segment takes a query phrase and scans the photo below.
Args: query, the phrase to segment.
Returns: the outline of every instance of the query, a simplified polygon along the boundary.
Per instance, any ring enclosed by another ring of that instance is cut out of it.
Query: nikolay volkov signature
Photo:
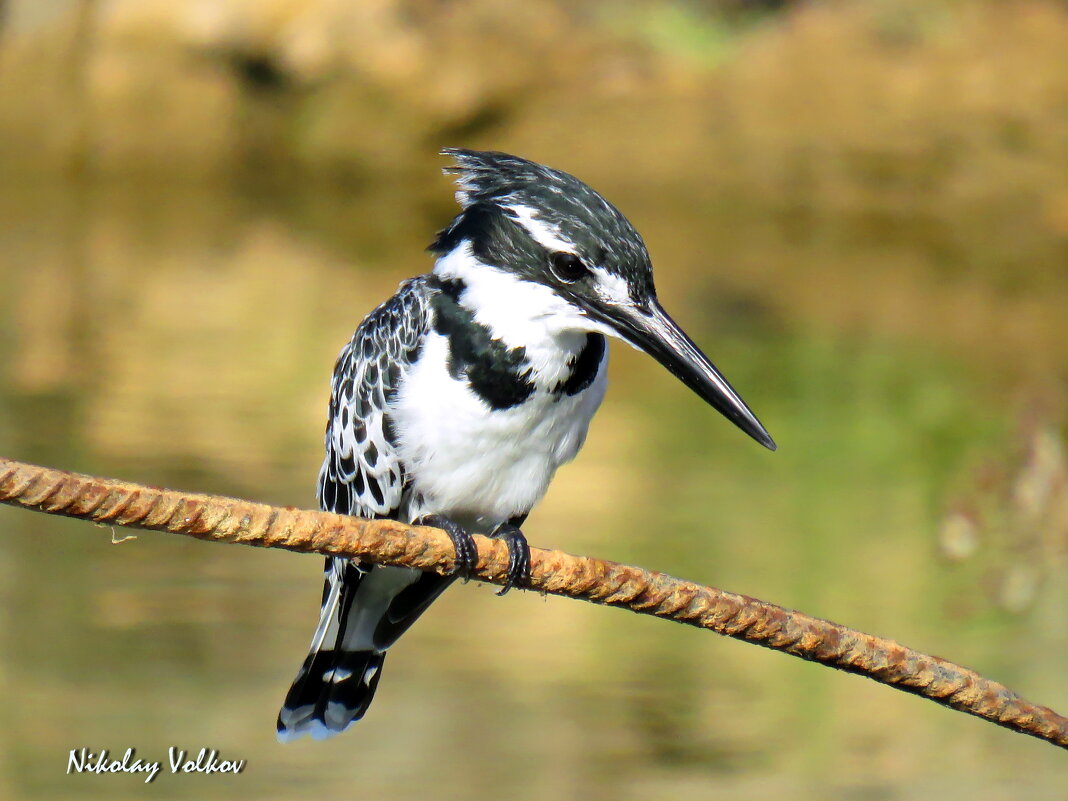
[[[67,774],[76,773],[104,774],[109,773],[146,773],[145,783],[151,783],[162,770],[163,762],[147,760],[137,757],[135,748],[127,748],[121,759],[111,758],[109,748],[97,752],[85,747],[69,751]],[[173,746],[168,749],[168,762],[171,774],[240,774],[245,768],[246,760],[221,760],[217,749],[201,748],[195,757],[190,757],[190,751]]]

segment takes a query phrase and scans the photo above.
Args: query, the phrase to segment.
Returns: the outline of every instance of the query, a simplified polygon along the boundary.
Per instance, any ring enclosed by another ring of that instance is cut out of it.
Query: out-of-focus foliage
[[[872,257],[896,262],[881,291],[883,325],[912,329],[968,302],[967,337],[986,337],[991,350],[1034,358],[1036,337],[1068,359],[1060,312],[1040,299],[1066,291],[1066,272],[1042,267],[1068,259],[1068,24],[1064,4],[1050,0],[1018,2],[887,0],[790,4],[776,14],[735,3],[729,13],[714,13],[719,4],[509,2],[484,0],[456,3],[326,0],[209,0],[175,3],[156,0],[72,3],[85,11],[10,37],[0,52],[0,165],[8,174],[76,169],[102,175],[188,181],[191,177],[310,182],[355,187],[366,181],[420,183],[442,145],[504,146],[555,164],[579,164],[589,180],[678,195],[680,201],[747,207],[792,221],[800,236],[820,236],[824,220],[849,218],[859,226],[899,226],[928,245],[936,283],[914,304],[915,267],[889,252]],[[810,273],[774,274],[783,296],[826,319],[846,324],[858,305],[835,306]],[[1004,302],[1016,304],[1027,324],[994,336],[988,316]],[[988,289],[939,291],[962,276],[962,265]],[[756,265],[741,278],[767,285],[773,265]],[[831,267],[837,285],[868,278],[858,278]]]
[[[563,153],[610,168],[624,162],[637,182],[695,176],[766,202],[803,196],[806,206],[930,214],[960,202],[996,217],[1006,202],[1034,201],[1042,223],[1061,234],[1068,232],[1067,65],[1062,53],[1068,27],[1063,4],[1052,0],[1014,3],[901,0],[801,3],[778,15],[715,15],[705,4],[511,2],[476,0],[461,3],[325,0],[189,0],[113,0],[85,3],[86,14],[9,37],[0,64],[0,155],[16,164],[61,162],[76,147],[100,171],[226,172],[263,161],[279,169],[294,165],[327,175],[421,165],[440,141],[498,138],[527,128]],[[598,133],[569,142],[557,135],[562,126]],[[712,74],[703,67],[707,56],[723,67]]]

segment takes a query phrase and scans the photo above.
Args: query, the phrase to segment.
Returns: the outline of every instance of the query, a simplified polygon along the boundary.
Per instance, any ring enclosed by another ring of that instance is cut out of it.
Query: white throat
[[[470,243],[465,241],[437,260],[433,273],[441,278],[461,280],[466,288],[459,302],[473,314],[475,321],[489,328],[495,337],[510,347],[525,347],[535,371],[539,370],[538,357],[548,357],[550,351],[578,352],[584,346],[586,333],[597,328],[583,312],[544,285],[521,279],[508,272],[481,262],[474,256]]]

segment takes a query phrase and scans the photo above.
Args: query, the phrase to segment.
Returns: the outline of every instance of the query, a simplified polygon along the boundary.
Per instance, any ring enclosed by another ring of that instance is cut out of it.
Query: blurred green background
[[[647,237],[663,301],[743,393],[781,445],[772,455],[746,439],[648,358],[614,347],[610,391],[579,460],[565,468],[525,528],[533,543],[645,565],[825,616],[964,663],[1060,711],[1068,710],[1068,473],[1064,445],[1068,325],[1068,3],[965,0],[814,2],[596,2],[472,0],[6,0],[0,21],[0,454],[66,468],[292,505],[312,506],[332,359],[363,315],[430,260],[422,248],[455,211],[437,150],[446,145],[508,150],[578,174],[613,200]],[[281,746],[274,741],[274,715],[311,638],[321,589],[319,559],[145,534],[113,546],[109,529],[0,508],[0,798],[654,799],[1066,799],[1068,763],[1057,749],[860,679],[674,625],[572,602],[469,585],[454,588],[395,649],[369,717],[340,738]],[[171,744],[249,761],[242,776],[65,776],[68,752],[81,746],[163,760]]]

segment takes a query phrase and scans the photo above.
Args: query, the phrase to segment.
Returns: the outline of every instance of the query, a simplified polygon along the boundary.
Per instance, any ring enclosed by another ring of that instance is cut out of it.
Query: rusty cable
[[[531,590],[613,606],[702,628],[868,678],[1068,749],[1068,719],[1045,707],[1027,701],[1003,685],[943,659],[918,652],[900,644],[760,600],[700,585],[638,567],[531,547]],[[391,520],[370,520],[202,494],[185,493],[42,467],[0,457],[0,503],[106,524],[182,534],[201,539],[358,558],[364,561],[448,573],[454,568],[454,549],[446,533],[435,528],[411,526]],[[477,579],[501,586],[509,564],[506,544],[475,535],[478,550]]]

